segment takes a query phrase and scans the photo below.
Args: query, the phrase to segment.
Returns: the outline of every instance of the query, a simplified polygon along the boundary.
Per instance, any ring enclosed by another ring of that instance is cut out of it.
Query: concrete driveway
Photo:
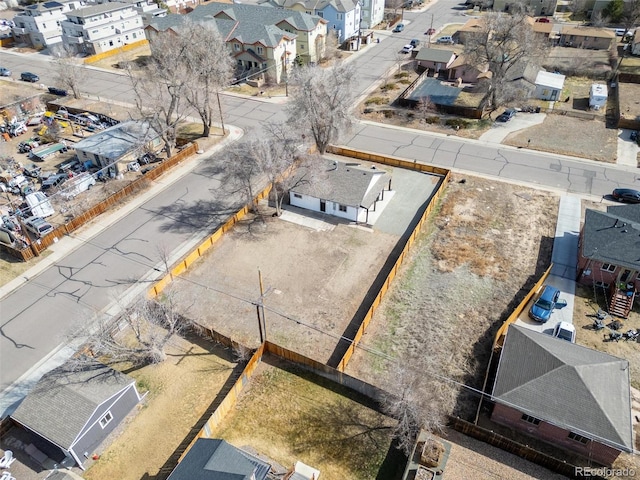
[[[492,143],[501,143],[510,133],[525,129],[535,125],[543,123],[547,115],[543,113],[527,113],[519,112],[508,122],[494,122],[493,127],[478,138],[481,141]]]

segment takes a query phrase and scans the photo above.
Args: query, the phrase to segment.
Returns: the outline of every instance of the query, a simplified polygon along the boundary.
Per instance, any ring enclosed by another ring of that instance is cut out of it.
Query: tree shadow
[[[206,231],[211,233],[237,212],[240,207],[236,205],[232,205],[219,200],[197,200],[188,204],[179,201],[172,204],[160,207],[155,212],[155,214],[164,217],[165,221],[160,227],[160,232],[187,233],[192,233]]]

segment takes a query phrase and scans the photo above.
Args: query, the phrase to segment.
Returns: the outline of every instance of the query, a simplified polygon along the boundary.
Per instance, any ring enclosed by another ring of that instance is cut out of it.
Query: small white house
[[[540,70],[538,73],[535,80],[535,88],[534,97],[543,100],[555,101],[560,98],[565,79],[564,75],[549,72]]]
[[[290,191],[290,205],[318,212],[325,213],[359,223],[368,223],[370,211],[374,211],[378,201],[383,200],[385,190],[391,191],[391,175],[374,167],[365,168],[356,163],[349,163],[330,161],[328,167],[325,178],[315,184],[302,184],[295,187]]]
[[[606,106],[607,98],[608,95],[607,86],[603,84],[592,84],[590,91],[589,102],[589,106],[591,109],[598,110]]]

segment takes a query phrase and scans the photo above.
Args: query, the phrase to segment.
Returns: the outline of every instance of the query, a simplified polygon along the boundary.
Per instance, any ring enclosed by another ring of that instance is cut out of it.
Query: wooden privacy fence
[[[245,216],[250,210],[250,205],[246,205],[234,215],[224,224],[194,250],[174,266],[171,271],[154,285],[148,292],[148,296],[152,298],[158,295],[172,282],[174,278],[180,275],[185,271],[210,248],[228,231]],[[256,203],[268,196],[271,189],[271,184],[256,196]]]
[[[133,181],[101,202],[74,218],[65,224],[58,227],[52,232],[24,249],[14,249],[10,247],[4,247],[8,252],[14,256],[24,261],[39,255],[43,251],[62,237],[71,233],[101,214],[108,211],[115,206],[119,206],[132,194],[146,187],[150,181],[156,180],[164,173],[197,151],[198,145],[194,143],[183,149],[171,158],[160,164],[137,179]]]
[[[525,309],[529,302],[546,280],[550,273],[553,266],[552,263],[521,302],[502,325],[496,334],[494,342],[494,348],[502,348],[509,325],[515,322]]]
[[[129,51],[142,46],[149,44],[148,40],[144,39],[131,43],[115,49],[103,52],[87,57],[84,61],[85,64],[89,64],[94,63],[105,58],[115,56],[123,52]]]
[[[329,152],[336,154],[408,169],[442,175],[443,178],[418,222],[405,244],[378,293],[372,302],[348,348],[337,366],[338,370],[344,372],[355,350],[366,330],[374,314],[388,290],[399,269],[427,219],[433,210],[434,206],[443,193],[450,176],[449,170],[424,164],[347,148],[331,146]]]

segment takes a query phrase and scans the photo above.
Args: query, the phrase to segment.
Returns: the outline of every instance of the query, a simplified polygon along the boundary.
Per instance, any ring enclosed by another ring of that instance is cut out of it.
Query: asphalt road
[[[85,322],[97,312],[106,310],[127,292],[144,285],[138,280],[147,277],[161,264],[159,250],[176,251],[213,230],[219,221],[234,209],[221,189],[219,174],[206,163],[182,178],[93,238],[86,238],[80,247],[0,301],[0,388],[4,390],[65,340],[79,322]],[[349,146],[412,159],[462,171],[476,173],[525,184],[534,184],[567,192],[600,196],[618,186],[633,186],[637,180],[635,169],[621,168],[458,138],[365,123],[360,123],[342,142]],[[369,46],[352,59],[358,72],[356,93],[366,92],[384,77],[391,66],[397,65],[398,51],[411,38],[421,38],[431,21],[430,10],[419,14],[404,12],[408,25],[402,34],[388,34],[380,43]],[[240,126],[248,134],[259,134],[261,123],[284,118],[281,103],[223,95],[225,123]],[[133,98],[131,88],[123,74],[88,68],[88,78],[82,89],[92,95],[121,102],[131,102]],[[13,70],[15,76],[26,70],[39,74],[46,85],[55,84],[48,57],[40,54],[21,56],[1,51],[0,64]],[[450,17],[458,17],[457,2],[440,0],[430,9],[439,12],[434,23],[437,28]]]

